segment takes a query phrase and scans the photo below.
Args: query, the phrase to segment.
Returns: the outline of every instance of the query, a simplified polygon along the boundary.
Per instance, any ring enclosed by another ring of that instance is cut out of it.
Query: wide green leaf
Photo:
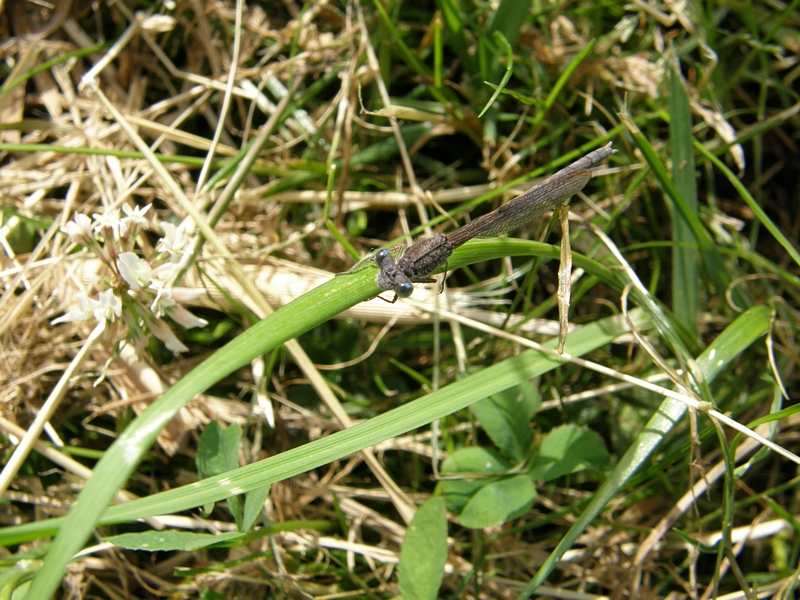
[[[518,462],[524,460],[527,455],[533,436],[531,429],[531,418],[541,403],[538,391],[530,382],[524,382],[516,386],[493,395],[472,405],[471,409],[479,420],[483,429],[501,451]]]
[[[531,508],[536,494],[536,488],[528,475],[520,474],[491,481],[479,489],[468,501],[458,518],[459,522],[466,527],[477,529],[496,526],[523,515]]]
[[[219,475],[234,469],[238,466],[238,457],[239,443],[242,432],[241,427],[235,423],[228,427],[223,429],[219,421],[212,421],[206,426],[200,437],[196,459],[198,475],[203,478]],[[242,530],[240,502],[238,496],[232,496],[226,500],[230,511],[236,520],[240,530]],[[209,515],[213,508],[213,504],[209,504],[204,507],[204,513]]]
[[[536,493],[535,487],[527,474],[507,475],[511,468],[510,464],[491,450],[480,447],[470,447],[458,451],[449,457],[442,465],[442,473],[447,477],[442,483],[442,489],[449,509],[458,515],[459,522],[466,527],[481,528],[499,525],[526,512],[531,506]]]
[[[406,600],[432,600],[437,598],[443,576],[447,555],[447,524],[444,498],[433,497],[420,507],[408,528],[401,551],[399,566],[399,584],[402,597]]]
[[[602,471],[608,467],[610,458],[601,439],[595,432],[570,425],[566,425],[555,429],[546,436],[535,454],[528,468],[529,475],[536,480],[550,481],[567,474],[587,469]]]
[[[458,450],[449,456],[442,465],[442,473],[447,476],[442,483],[442,490],[447,502],[448,509],[457,514],[461,513],[472,496],[484,485],[488,483],[490,475],[500,475],[509,471],[513,466],[491,449],[476,446]]]

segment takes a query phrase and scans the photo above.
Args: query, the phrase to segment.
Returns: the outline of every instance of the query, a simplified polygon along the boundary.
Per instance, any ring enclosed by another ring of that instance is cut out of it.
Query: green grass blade
[[[686,330],[696,336],[699,307],[699,268],[692,229],[680,213],[672,210],[673,233],[672,296],[673,312]],[[685,201],[688,208],[697,219],[698,207],[694,159],[692,144],[692,120],[689,102],[681,79],[674,69],[671,69],[669,103],[670,115],[670,136],[673,171],[673,181],[678,192]]]
[[[430,69],[425,66],[409,48],[403,39],[403,36],[387,13],[384,7],[379,0],[374,0],[374,5],[379,14],[384,25],[389,30],[393,42],[397,47],[408,65],[413,71],[420,75],[431,76]]]
[[[443,86],[443,65],[444,53],[442,33],[442,24],[440,19],[436,19],[434,23],[434,87],[440,90]]]
[[[512,47],[516,45],[520,35],[521,28],[528,17],[530,10],[530,4],[516,0],[501,0],[489,23],[486,33],[493,34],[498,31],[508,43]]]
[[[99,53],[112,45],[107,42],[68,52],[48,61],[45,61],[37,65],[15,80],[5,83],[0,90],[0,94],[4,94],[18,85],[27,81],[40,73],[49,71],[53,67],[57,65],[62,64],[72,59],[88,56],[92,54]]]
[[[739,193],[748,206],[754,213],[760,222],[775,238],[778,242],[786,251],[796,264],[800,266],[800,255],[794,246],[783,234],[759,205],[741,182],[737,176],[728,169],[726,165],[710,152],[699,142],[695,141],[695,147],[711,162],[722,172]]]
[[[560,76],[551,90],[543,105],[533,118],[532,127],[535,129],[541,122],[547,114],[563,90],[573,73],[585,58],[593,51],[596,41],[594,39],[578,52]]]
[[[478,116],[479,119],[486,113],[505,88],[513,73],[513,52],[511,47],[500,31],[494,33],[495,42],[505,50],[506,54],[506,71],[499,85],[495,89],[492,95]]]
[[[529,350],[445,387],[438,391],[352,427],[262,461],[176,489],[107,509],[97,524],[121,523],[159,514],[172,513],[223,500],[233,495],[248,492],[302,473],[427,424],[464,408],[477,401],[539,376],[562,365],[556,358]],[[70,539],[88,535],[100,513],[95,502],[109,503],[111,496],[94,493],[98,485],[112,485],[105,481],[99,484],[98,479],[113,477],[115,486],[126,479],[132,460],[112,463],[120,460],[119,449],[124,448],[139,452],[142,446],[149,450],[150,444],[139,443],[137,439],[153,440],[159,431],[150,432],[148,428],[168,423],[178,402],[191,399],[199,389],[199,383],[183,384],[198,377],[187,377],[163,396],[132,424],[106,453],[69,516],[48,521],[49,527],[59,526],[70,531]],[[298,320],[295,311],[283,311],[296,301],[259,323],[194,370],[207,381],[224,376],[230,367],[230,360],[216,360],[217,354],[252,356],[265,352],[264,342],[255,350],[252,346],[272,328],[286,330],[284,320]],[[607,344],[629,329],[618,315],[588,325],[568,336],[567,351],[574,356],[581,356]],[[18,543],[31,531],[43,532],[38,525],[0,529],[0,544]],[[337,278],[332,284],[344,279],[351,280],[345,287],[353,291],[361,289],[364,277],[358,275]],[[329,294],[330,283],[305,295],[310,297],[303,307]],[[638,327],[647,327],[647,321],[641,312],[635,311],[631,314]],[[173,412],[164,415],[167,399]],[[81,547],[83,538],[74,545],[73,552]],[[124,477],[112,473],[127,469]],[[547,346],[555,349],[556,341],[552,340]],[[270,336],[269,344],[275,344],[275,336]],[[54,580],[56,586],[60,580],[60,573]],[[81,504],[92,493],[90,500]]]
[[[437,0],[437,4],[441,13],[446,29],[448,42],[453,45],[455,51],[461,54],[466,46],[464,31],[466,24],[459,4],[457,0]]]
[[[666,169],[650,143],[637,127],[631,130],[634,139],[667,195],[689,226],[703,258],[705,269],[714,285],[716,294],[720,295],[724,294],[732,280],[720,255],[716,248],[710,235],[701,222],[692,212],[670,178]],[[740,287],[735,287],[733,293],[737,305],[744,307],[753,304]]]

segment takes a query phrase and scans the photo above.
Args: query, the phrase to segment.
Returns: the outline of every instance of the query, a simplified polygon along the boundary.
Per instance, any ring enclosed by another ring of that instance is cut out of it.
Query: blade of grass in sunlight
[[[272,315],[246,331],[213,355],[159,398],[118,437],[95,468],[93,477],[88,481],[69,517],[70,537],[60,536],[61,545],[52,547],[47,559],[47,567],[40,572],[32,589],[46,595],[57,585],[70,559],[87,538],[98,516],[96,506],[106,506],[113,495],[122,485],[152,444],[162,428],[166,426],[179,409],[195,396],[253,359],[298,336],[359,302],[375,295],[374,270],[366,270],[332,280],[279,309]],[[418,427],[452,412],[478,400],[479,396],[470,395],[439,403],[423,414],[423,421],[410,420],[402,422],[404,427]],[[499,256],[507,256],[515,244],[509,240],[484,240],[480,246],[494,247]],[[370,421],[372,427],[378,428],[378,437],[394,430],[382,421]],[[468,257],[466,244],[463,253],[454,254],[450,262],[456,268]],[[592,261],[584,264],[587,269],[602,274],[606,272]],[[322,451],[314,457],[329,457],[329,442],[324,442]],[[529,253],[534,243],[518,240]],[[354,452],[352,445],[342,444],[346,455]],[[359,435],[359,430],[352,428],[340,434]],[[553,367],[558,365],[551,358],[545,362]],[[292,456],[288,455],[289,464],[297,468]],[[575,256],[574,263],[581,266],[580,258]],[[515,381],[511,375],[504,375],[510,381]],[[604,274],[610,281],[614,281],[609,274]],[[443,406],[448,412],[439,413]],[[304,451],[299,447],[301,457]]]
[[[102,515],[95,508],[83,518],[89,521],[88,527],[70,528],[72,536],[86,535],[93,525],[128,521],[159,514],[176,512],[223,500],[234,494],[245,493],[323,465],[456,412],[475,402],[559,367],[563,363],[552,357],[530,350],[494,365],[412,402],[352,427],[262,461],[173,490],[108,508]],[[353,292],[368,288],[364,283],[365,277],[357,275],[350,277],[340,277],[279,310],[219,351],[161,397],[119,437],[95,468],[95,473],[80,497],[95,507],[102,501],[87,494],[93,481],[102,480],[106,486],[121,479],[108,471],[128,469],[130,461],[122,462],[121,451],[142,452],[150,448],[154,435],[153,428],[166,423],[178,408],[207,386],[253,357],[267,351],[279,338],[274,331],[286,332],[290,325],[296,332],[298,316],[325,297],[339,297],[338,301],[325,301],[323,310],[337,305]],[[579,356],[605,345],[628,330],[622,319],[615,317],[597,321],[569,335],[569,353]],[[0,544],[19,543],[32,529],[41,533],[40,526],[0,529]],[[634,318],[638,327],[646,326],[647,320],[639,313]],[[49,520],[50,525],[67,524],[67,519]],[[307,317],[303,321],[306,326],[315,319]],[[557,343],[553,340],[546,346],[554,348]],[[343,285],[340,280],[351,280]]]
[[[691,229],[681,213],[673,210],[672,215],[673,231],[672,298],[673,312],[686,330],[696,336],[700,302],[698,296],[700,286],[695,239]],[[670,124],[670,139],[673,180],[677,191],[685,201],[688,209],[697,217],[698,206],[695,171],[692,143],[692,119],[688,99],[680,77],[673,67],[670,71],[669,87],[670,85],[669,104],[671,117]]]

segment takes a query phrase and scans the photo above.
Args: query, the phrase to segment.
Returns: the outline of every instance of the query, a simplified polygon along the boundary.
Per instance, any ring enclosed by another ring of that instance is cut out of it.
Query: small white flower
[[[164,221],[160,223],[160,225],[163,232],[163,237],[158,240],[156,248],[159,252],[170,252],[172,247],[172,242],[175,238],[177,226],[169,222]]]
[[[149,287],[157,291],[157,296],[151,306],[151,310],[155,316],[160,318],[166,316],[170,317],[174,321],[185,328],[201,327],[207,325],[207,321],[194,315],[188,310],[177,304],[175,298],[176,294],[182,298],[194,299],[203,293],[203,290],[190,290],[186,288],[165,288],[161,282],[153,282]]]
[[[88,240],[92,238],[92,221],[87,215],[81,214],[75,214],[73,221],[69,221],[65,226],[64,231],[75,244],[85,245]]]
[[[160,318],[166,315],[168,310],[177,304],[172,297],[172,289],[164,287],[163,283],[158,281],[154,281],[149,288],[157,291],[156,297],[151,306],[151,311],[156,317]]]
[[[75,295],[79,303],[79,308],[71,311],[60,317],[51,321],[51,325],[55,325],[63,323],[82,321],[90,321],[94,320],[95,310],[99,303],[91,299],[83,292],[80,292]]]
[[[177,304],[176,304],[167,310],[167,315],[175,322],[187,329],[204,326],[208,324],[206,320],[198,317],[185,308]]]
[[[94,231],[100,233],[107,237],[109,237],[114,234],[118,235],[119,233],[120,222],[119,217],[119,210],[115,210],[107,213],[94,213],[93,216],[95,222]]]
[[[119,255],[118,263],[120,274],[134,292],[150,285],[152,274],[152,269],[146,261],[142,260],[132,252],[125,252]]]
[[[145,217],[145,216],[152,205],[149,204],[140,209],[137,205],[132,208],[128,204],[124,204],[121,209],[125,215],[120,221],[121,227],[121,236],[125,236],[130,230],[145,229],[149,229],[149,223]]]
[[[185,232],[183,224],[177,227],[173,224],[168,222],[162,222],[161,225],[165,236],[158,240],[157,247],[158,251],[166,253],[170,255],[171,260],[175,261],[179,260],[181,254],[186,251],[189,243],[189,239]]]
[[[150,309],[156,317],[162,317],[166,316],[187,329],[208,325],[208,321],[194,315],[175,301],[175,296],[176,292],[183,298],[194,298],[203,293],[203,290],[190,290],[186,288],[167,288],[159,281],[155,281],[150,285],[150,289],[156,290],[156,298],[150,308]]]
[[[98,303],[94,311],[95,318],[100,319],[105,319],[109,322],[112,322],[121,315],[122,304],[120,299],[114,295],[113,290],[107,289],[100,294]]]
[[[169,281],[176,271],[179,266],[179,262],[166,262],[156,266],[153,270],[153,280]]]
[[[160,319],[150,320],[148,319],[147,323],[148,327],[155,337],[164,342],[168,349],[176,353],[188,351],[188,348],[181,343],[166,323]]]
[[[201,288],[171,287],[172,294],[172,298],[177,302],[182,304],[187,302],[191,302],[206,294],[206,290]]]

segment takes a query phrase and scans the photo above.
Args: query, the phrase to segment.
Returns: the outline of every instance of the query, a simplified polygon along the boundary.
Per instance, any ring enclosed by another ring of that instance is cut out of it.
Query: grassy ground
[[[724,598],[793,597],[799,567],[796,418],[800,260],[798,252],[798,3],[625,4],[613,2],[263,2],[92,3],[76,0],[51,6],[6,1],[0,37],[0,179],[3,294],[0,306],[4,524],[3,593],[19,588],[31,597],[375,598],[660,597]],[[557,355],[559,219],[537,219],[506,237],[469,242],[449,258],[446,284],[417,284],[411,300],[381,301],[371,260],[342,276],[365,253],[459,227],[608,141],[618,150],[571,203],[572,294],[566,355]]]

